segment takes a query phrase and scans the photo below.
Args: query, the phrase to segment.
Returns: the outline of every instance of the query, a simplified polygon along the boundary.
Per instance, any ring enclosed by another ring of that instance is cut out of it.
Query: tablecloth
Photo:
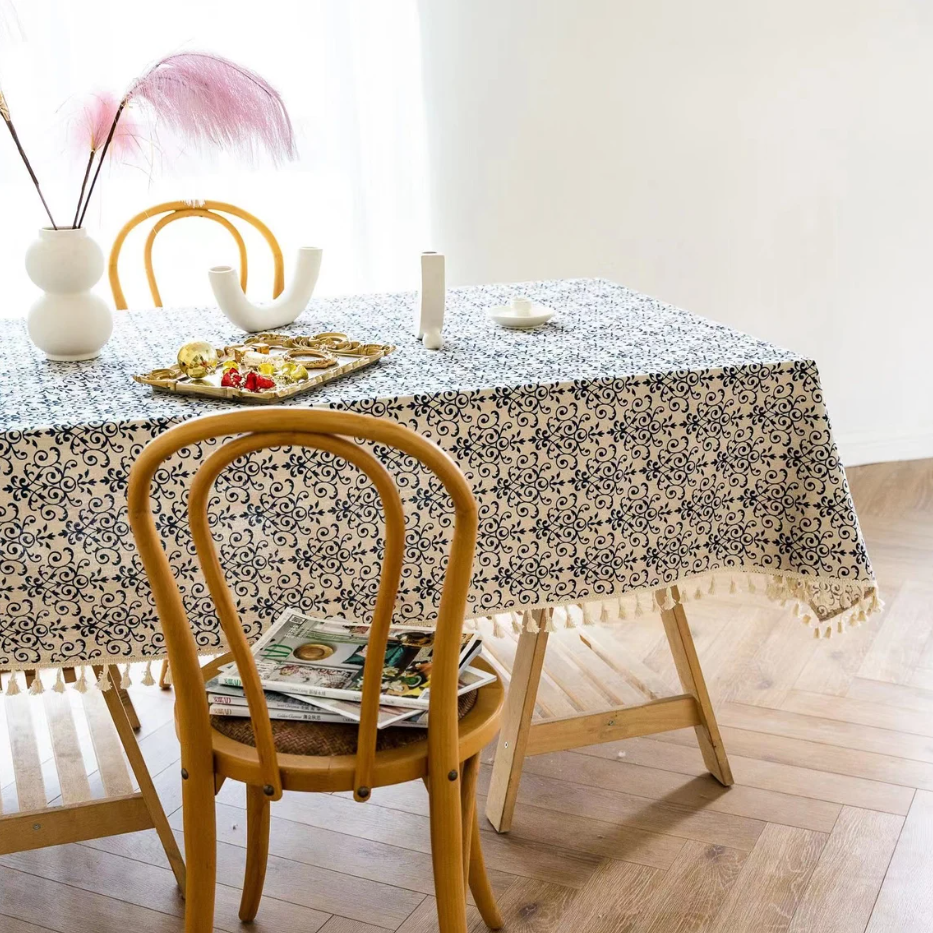
[[[356,339],[396,344],[399,350],[376,366],[290,402],[339,408],[395,419],[432,439],[453,455],[469,479],[479,504],[480,528],[468,613],[473,617],[545,606],[583,605],[590,622],[618,599],[640,599],[676,584],[688,595],[718,572],[721,586],[761,584],[774,599],[797,601],[820,635],[856,622],[878,606],[875,582],[830,426],[816,365],[810,360],[602,279],[450,289],[443,351],[426,351],[412,335],[414,293],[315,300],[287,333],[341,331]],[[67,665],[104,659],[120,663],[161,657],[164,649],[147,582],[135,551],[126,514],[127,471],[145,443],[173,424],[232,404],[159,393],[131,381],[131,374],[172,363],[180,343],[199,336],[222,346],[243,337],[216,308],[117,312],[113,336],[97,361],[50,363],[29,343],[22,320],[0,322],[0,668]],[[354,469],[318,453],[276,449],[232,464],[217,483],[215,521],[223,560],[250,636],[287,605],[365,620],[375,601],[382,523],[373,490]],[[451,520],[451,507],[436,482],[407,457],[377,449],[401,487],[407,522],[407,556],[397,610],[398,621],[429,622],[435,617]],[[184,490],[211,445],[187,450],[160,471],[156,515],[202,651],[219,648],[218,628],[187,532]],[[521,293],[556,309],[554,321],[531,331],[504,330],[486,319],[484,309]]]

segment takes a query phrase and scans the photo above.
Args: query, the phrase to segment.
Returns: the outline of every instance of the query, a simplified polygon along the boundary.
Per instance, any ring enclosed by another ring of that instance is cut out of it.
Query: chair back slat
[[[145,568],[151,581],[176,685],[180,730],[190,728],[192,741],[209,741],[209,719],[202,681],[199,699],[181,679],[198,676],[197,652],[182,601],[156,530],[151,510],[150,489],[155,472],[166,459],[182,448],[207,440],[235,435],[204,461],[192,480],[188,503],[190,525],[196,551],[230,651],[239,669],[251,717],[262,778],[274,800],[281,795],[281,780],[268,711],[253,657],[212,536],[209,509],[213,485],[223,470],[238,458],[263,449],[293,446],[317,449],[352,464],[371,480],[382,503],[385,527],[385,546],[364,669],[361,712],[355,768],[354,795],[358,801],[368,799],[373,784],[379,703],[386,646],[400,580],[405,547],[404,514],[398,490],[390,474],[369,449],[353,441],[357,439],[388,445],[417,459],[438,477],[453,501],[455,518],[451,549],[440,602],[434,646],[429,707],[429,757],[448,769],[457,767],[457,700],[460,642],[477,532],[476,504],[465,478],[447,454],[415,433],[391,421],[344,412],[277,408],[206,416],[178,425],[148,444],[131,470],[129,487],[130,521]]]

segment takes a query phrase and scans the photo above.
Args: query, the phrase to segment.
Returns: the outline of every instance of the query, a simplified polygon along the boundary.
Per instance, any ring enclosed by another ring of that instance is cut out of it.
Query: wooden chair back
[[[282,253],[277,240],[268,227],[252,214],[232,204],[216,201],[205,201],[196,206],[183,201],[173,201],[156,205],[138,214],[126,223],[117,235],[110,253],[108,265],[109,280],[116,308],[120,310],[127,310],[127,303],[119,278],[118,265],[120,253],[127,236],[138,225],[151,218],[164,214],[153,226],[146,239],[144,250],[144,261],[147,278],[153,302],[156,307],[163,307],[153,268],[152,252],[155,239],[159,232],[172,222],[189,217],[201,217],[218,223],[231,234],[238,248],[240,265],[240,282],[242,289],[246,291],[248,279],[248,263],[246,245],[238,229],[224,214],[229,214],[244,220],[257,229],[267,242],[272,253],[274,268],[272,298],[278,297],[284,288],[284,265]]]
[[[186,748],[211,748],[209,713],[196,645],[181,597],[151,511],[152,481],[162,462],[182,448],[211,439],[225,439],[221,446],[201,464],[190,485],[188,505],[190,526],[197,554],[230,651],[239,669],[248,704],[264,786],[269,797],[278,800],[283,790],[265,697],[233,597],[227,585],[210,529],[208,505],[214,482],[225,467],[243,455],[269,447],[298,446],[323,450],[356,466],[373,482],[382,503],[385,525],[385,548],[364,669],[361,716],[355,765],[354,795],[358,801],[368,799],[373,784],[378,708],[385,648],[398,590],[405,547],[404,516],[398,490],[388,471],[367,448],[352,441],[359,438],[397,449],[419,461],[438,477],[453,503],[456,518],[437,619],[429,705],[428,754],[450,770],[459,767],[457,705],[460,642],[477,534],[477,509],[470,487],[454,461],[434,444],[395,422],[354,413],[290,408],[266,408],[204,416],[173,427],[148,444],[130,470],[128,495],[130,524],[151,585],[173,673],[184,767]]]

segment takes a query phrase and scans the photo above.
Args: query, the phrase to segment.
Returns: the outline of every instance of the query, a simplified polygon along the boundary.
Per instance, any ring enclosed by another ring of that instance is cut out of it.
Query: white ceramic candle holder
[[[443,347],[442,333],[446,303],[445,268],[445,255],[434,252],[423,252],[421,258],[421,288],[416,309],[415,333],[427,349],[438,350]]]

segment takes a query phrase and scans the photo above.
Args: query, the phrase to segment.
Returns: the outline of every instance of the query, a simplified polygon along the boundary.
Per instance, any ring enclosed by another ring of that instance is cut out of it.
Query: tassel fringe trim
[[[554,607],[530,607],[508,613],[513,633],[518,634],[523,630],[533,634],[596,624],[604,625],[644,616],[646,612],[669,612],[679,605],[724,593],[735,595],[743,591],[753,595],[762,591],[769,600],[786,608],[806,626],[812,628],[816,638],[828,638],[864,624],[869,617],[884,608],[873,583],[860,583],[783,574],[768,574],[739,570],[730,570],[662,586],[645,588],[621,596],[601,597]],[[821,615],[816,607],[824,602],[828,591],[847,603],[843,609]],[[489,617],[492,633],[496,638],[505,631],[496,614]],[[739,585],[742,575],[746,578],[744,586]],[[491,628],[483,626],[482,631],[488,634]]]
[[[646,612],[668,612],[685,603],[715,595],[719,587],[731,594],[740,592],[738,577],[745,575],[747,593],[754,594],[761,589],[771,601],[790,608],[791,613],[813,631],[813,637],[827,639],[861,626],[884,607],[875,584],[790,574],[770,574],[736,569],[708,574],[655,587],[646,587],[623,595],[598,597],[580,602],[522,607],[465,620],[465,628],[504,637],[509,626],[515,635],[524,630],[532,634],[557,632],[562,628],[610,624],[644,616]],[[46,690],[38,670],[57,669],[52,692],[63,693],[67,687],[60,665],[40,664],[22,666],[7,674],[3,696],[14,697],[26,691],[33,696],[41,694]],[[104,691],[112,688],[106,665],[98,678],[89,673],[89,665],[76,665],[78,675],[72,687],[79,693],[85,693],[93,686]],[[146,686],[155,685],[151,658],[134,658],[123,666],[120,677],[122,688],[132,685],[131,663],[145,663],[141,684]],[[35,672],[27,689],[23,670]],[[828,599],[844,608],[824,608]],[[221,649],[203,651],[204,656],[215,656]]]

